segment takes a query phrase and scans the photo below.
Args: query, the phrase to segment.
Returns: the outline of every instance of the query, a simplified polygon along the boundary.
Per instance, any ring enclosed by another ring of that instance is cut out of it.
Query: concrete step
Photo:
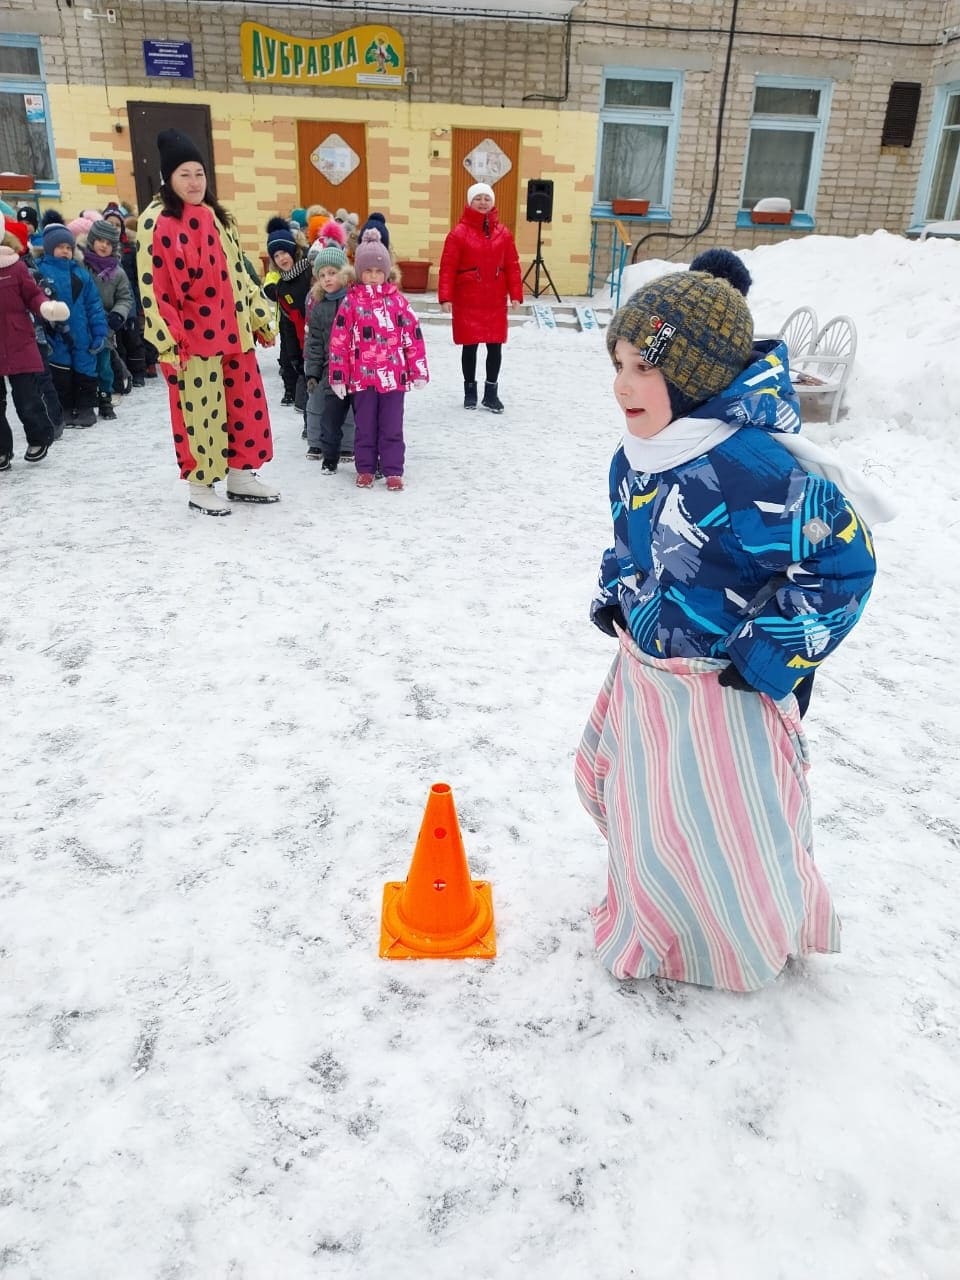
[[[601,327],[605,327],[612,317],[613,309],[609,306],[598,306],[587,298],[576,302],[558,304],[554,301],[550,303],[558,328],[578,329],[576,306],[592,307]],[[452,326],[452,316],[442,311],[437,300],[426,295],[408,295],[411,304],[422,324],[446,326]],[[508,327],[516,327],[535,320],[532,304],[526,302],[514,310],[508,310]],[[542,297],[537,301],[542,304],[548,301]]]

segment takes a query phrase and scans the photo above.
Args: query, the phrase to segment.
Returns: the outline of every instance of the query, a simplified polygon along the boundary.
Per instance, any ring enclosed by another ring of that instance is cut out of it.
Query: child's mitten
[[[123,328],[125,322],[123,317],[118,312],[112,311],[107,314],[107,322],[111,330],[116,332]]]
[[[51,323],[61,323],[66,322],[69,318],[69,308],[66,303],[56,300],[48,300],[41,303],[40,312],[43,319]]]

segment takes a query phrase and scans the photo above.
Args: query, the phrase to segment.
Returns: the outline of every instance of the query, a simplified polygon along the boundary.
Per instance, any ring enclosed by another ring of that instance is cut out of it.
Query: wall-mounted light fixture
[[[117,10],[113,8],[109,8],[104,11],[96,11],[90,8],[84,8],[82,11],[82,18],[87,21],[104,20],[111,24],[115,24],[117,20]]]

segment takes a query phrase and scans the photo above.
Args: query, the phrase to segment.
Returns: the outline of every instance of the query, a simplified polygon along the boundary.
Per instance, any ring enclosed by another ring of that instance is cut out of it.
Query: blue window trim
[[[33,48],[37,51],[39,79],[0,76],[0,89],[4,92],[42,95],[44,105],[44,113],[48,144],[53,173],[50,179],[37,180],[35,185],[38,196],[60,196],[60,187],[49,100],[46,84],[43,49],[40,37],[28,35],[0,33],[0,46]]]
[[[786,231],[793,230],[811,231],[815,229],[815,220],[810,214],[794,212],[789,223],[785,224],[759,224],[753,222],[749,211],[741,210],[737,213],[735,226],[739,229],[761,227],[767,230],[773,229]]]
[[[744,225],[754,226],[749,219],[749,210],[742,204],[753,129],[772,129],[814,133],[814,142],[804,208],[795,211],[790,225],[802,229],[813,229],[815,210],[832,100],[833,80],[763,74],[754,77],[754,95],[757,88],[817,89],[820,93],[818,117],[762,115],[758,118],[752,110],[748,124],[747,143],[744,154],[740,190],[741,209],[737,216],[737,227]],[[746,213],[746,225],[739,219]],[[801,219],[809,219],[809,225],[805,226]]]
[[[960,92],[960,80],[936,86],[934,102],[917,187],[909,231],[921,231],[927,222],[949,220],[941,218],[927,218],[926,211],[931,197],[934,169],[945,125],[947,109],[950,98]],[[960,161],[951,187],[955,190],[960,179]]]
[[[663,201],[661,205],[653,205],[643,219],[650,222],[669,222],[678,147],[680,122],[682,117],[684,73],[680,71],[613,66],[604,66],[600,91],[600,104],[595,165],[594,202],[590,216],[617,217],[621,220],[642,221],[634,218],[623,219],[622,215],[613,215],[611,202],[597,200],[597,188],[601,167],[604,125],[608,123],[647,124],[666,125],[668,132],[667,153],[665,159]],[[673,85],[670,109],[651,108],[603,107],[607,79],[627,79],[669,82]]]

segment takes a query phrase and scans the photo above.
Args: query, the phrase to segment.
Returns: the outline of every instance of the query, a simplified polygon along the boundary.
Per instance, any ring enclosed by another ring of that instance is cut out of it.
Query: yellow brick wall
[[[528,109],[499,109],[449,104],[418,104],[395,100],[362,103],[362,115],[366,123],[369,204],[386,213],[397,258],[428,259],[434,264],[433,284],[445,236],[449,229],[451,144],[452,128],[515,130],[521,133],[519,208],[517,212],[517,243],[524,269],[535,254],[536,226],[524,221],[526,178],[551,176],[555,182],[555,220],[543,230],[543,255],[560,293],[581,294],[587,290],[593,162],[598,118],[594,113]],[[295,125],[298,119],[357,120],[358,104],[351,100],[208,92],[201,99],[210,108],[219,199],[236,215],[245,247],[252,257],[263,249],[267,217],[299,205]],[[50,84],[48,88],[62,191],[61,204],[66,215],[118,198],[132,207],[136,202],[126,105],[127,101],[164,101],[170,90],[139,87]],[[81,184],[77,160],[80,155],[113,158],[116,180],[94,186]]]

